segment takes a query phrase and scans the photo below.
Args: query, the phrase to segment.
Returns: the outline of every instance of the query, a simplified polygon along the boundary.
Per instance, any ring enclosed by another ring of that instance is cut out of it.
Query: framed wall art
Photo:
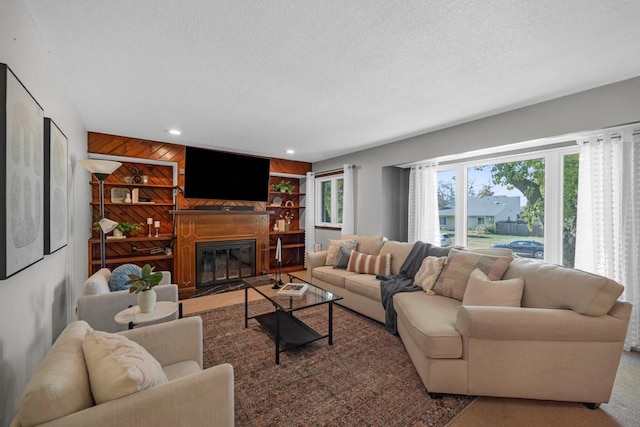
[[[44,254],[50,254],[67,245],[68,227],[67,163],[68,155],[68,140],[64,134],[50,118],[44,118],[44,125],[44,250]]]
[[[44,257],[44,202],[44,160],[43,127],[44,111],[6,64],[0,64],[0,159],[3,169],[0,173],[0,280],[4,280],[40,260]]]

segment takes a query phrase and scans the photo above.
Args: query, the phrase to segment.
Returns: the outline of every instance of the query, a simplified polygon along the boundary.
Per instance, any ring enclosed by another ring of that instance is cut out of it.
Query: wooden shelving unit
[[[304,269],[305,245],[305,230],[301,228],[301,217],[305,212],[304,199],[305,194],[300,187],[304,184],[303,175],[273,174],[270,178],[270,189],[276,183],[282,180],[289,181],[294,185],[294,192],[291,194],[273,191],[269,191],[269,199],[267,203],[267,209],[274,212],[270,221],[269,250],[269,271],[275,272],[275,258],[277,239],[281,238],[282,258],[282,272],[298,271]],[[294,216],[289,224],[289,228],[284,230],[279,227],[277,231],[274,228],[278,221],[286,218],[287,214]],[[273,204],[274,197],[282,199],[281,204]]]
[[[111,269],[128,262],[141,266],[147,263],[154,267],[156,271],[165,270],[174,271],[174,257],[173,253],[174,237],[173,215],[168,212],[174,208],[173,192],[175,172],[173,167],[164,162],[155,163],[144,160],[137,162],[129,158],[118,158],[113,156],[109,159],[119,161],[124,164],[105,180],[105,217],[115,221],[139,224],[141,228],[136,235],[130,235],[123,239],[111,238],[107,235],[105,255],[107,267]],[[141,197],[149,198],[154,203],[128,203],[111,200],[112,188],[138,189]],[[100,241],[98,232],[94,230],[92,237],[88,242],[88,274],[92,274],[100,268]],[[92,189],[92,198],[90,205],[92,209],[94,221],[99,217],[99,182],[93,178],[90,182]],[[155,221],[160,221],[159,236],[155,237],[156,231],[154,226],[151,230],[152,237],[147,236],[149,232],[147,218],[151,218]],[[128,182],[135,172],[148,177],[148,184]]]

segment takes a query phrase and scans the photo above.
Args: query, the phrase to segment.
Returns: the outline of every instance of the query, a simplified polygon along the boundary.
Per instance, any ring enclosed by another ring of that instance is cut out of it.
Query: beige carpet
[[[516,399],[481,397],[474,402],[451,422],[448,427],[521,426],[614,426],[635,427],[640,426],[640,352],[624,352],[622,358],[610,402],[601,406],[598,410],[590,410],[579,404],[573,403]],[[194,313],[244,302],[244,291],[236,291],[209,297],[196,298],[182,301],[185,314]],[[250,299],[256,300],[261,298],[254,292],[250,292]]]

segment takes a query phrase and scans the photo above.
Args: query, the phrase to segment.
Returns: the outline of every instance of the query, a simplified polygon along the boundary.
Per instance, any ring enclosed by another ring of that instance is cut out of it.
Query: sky
[[[504,186],[493,184],[491,178],[491,165],[482,167],[479,171],[476,167],[468,168],[468,180],[473,183],[473,187],[476,191],[482,188],[486,184],[490,184],[495,196],[503,195],[508,196],[520,196],[520,205],[525,206],[527,202],[526,198],[518,189],[509,190]],[[447,170],[449,171],[442,171],[438,173],[438,182],[444,182],[451,181],[455,175],[455,171]]]

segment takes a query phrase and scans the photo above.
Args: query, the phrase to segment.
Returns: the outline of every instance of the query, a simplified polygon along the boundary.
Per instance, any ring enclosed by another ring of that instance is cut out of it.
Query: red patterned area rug
[[[430,399],[400,339],[387,332],[383,325],[341,307],[334,307],[334,346],[329,346],[326,338],[280,354],[280,366],[274,360],[274,343],[255,320],[249,320],[249,328],[244,328],[244,305],[240,304],[199,313],[204,322],[204,368],[227,362],[235,368],[235,426],[250,426],[444,426],[473,401],[474,397],[447,395],[441,399]],[[327,334],[327,305],[296,312],[296,316],[322,334]],[[250,315],[260,314],[271,310],[271,306],[265,301],[250,302]]]

